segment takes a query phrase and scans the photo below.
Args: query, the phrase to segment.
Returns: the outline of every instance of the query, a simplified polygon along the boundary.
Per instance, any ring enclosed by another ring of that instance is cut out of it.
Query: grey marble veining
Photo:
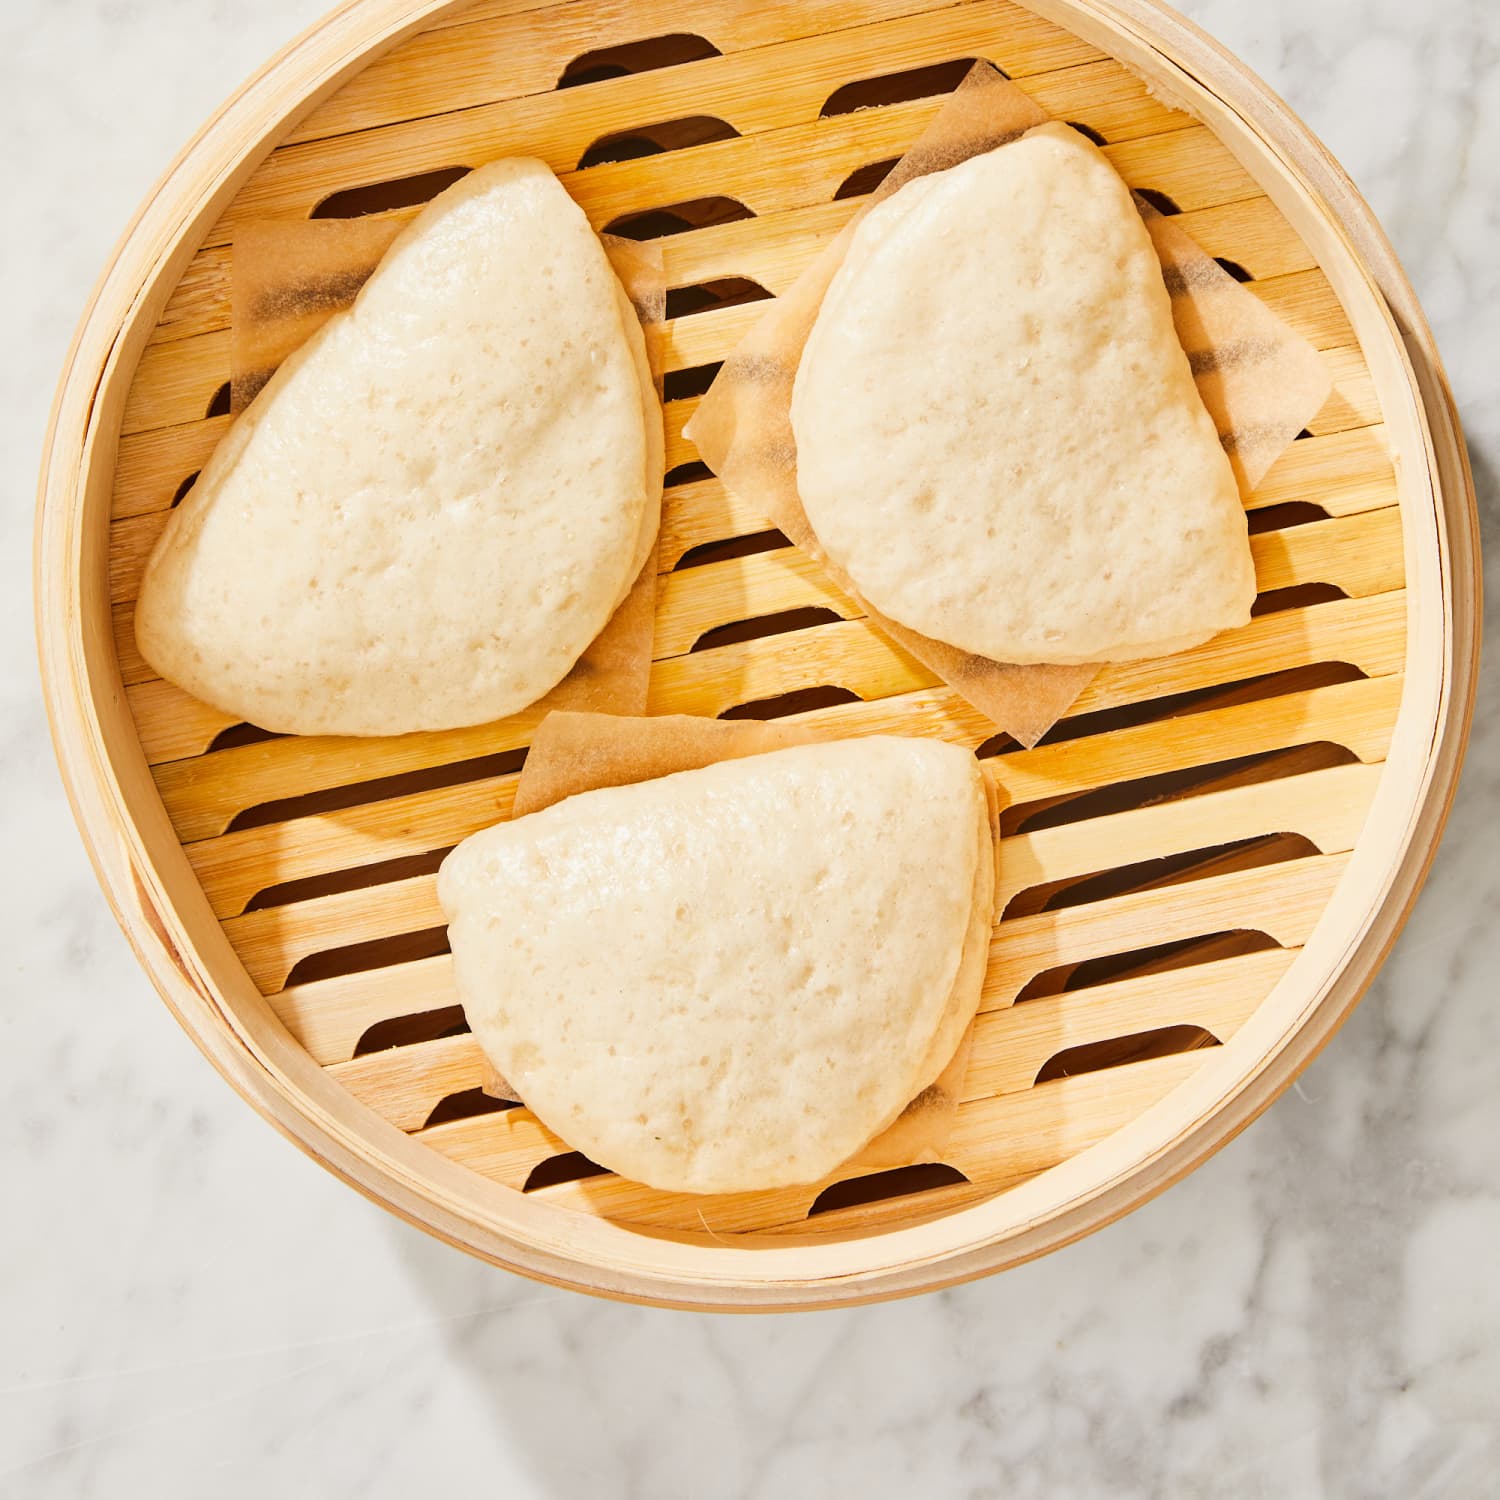
[[[1332,1047],[1261,1122],[1183,1184],[1106,1232],[1032,1266],[957,1291],[878,1309],[743,1320],[609,1306],[530,1285],[465,1259],[369,1206],[278,1139],[204,1065],[139,973],[97,890],[66,813],[35,688],[29,593],[31,495],[48,400],[74,320],[116,234],[160,167],[232,85],[321,9],[320,0],[7,0],[0,10],[7,327],[0,420],[6,586],[0,592],[0,808],[5,1004],[0,1009],[0,1494],[44,1497],[308,1495],[367,1499],[470,1487],[520,1500],[536,1497],[1041,1497],[1460,1500],[1500,1494],[1500,858],[1500,706],[1489,674],[1452,830],[1416,916],[1378,984]],[[1500,547],[1500,14],[1489,0],[1192,0],[1190,13],[1262,72],[1330,144],[1381,213],[1436,326],[1471,439],[1492,560]]]

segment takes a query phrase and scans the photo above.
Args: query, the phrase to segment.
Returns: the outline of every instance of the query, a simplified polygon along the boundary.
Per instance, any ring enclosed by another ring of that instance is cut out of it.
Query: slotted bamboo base
[[[244,89],[174,168],[127,235],[82,327],[59,398],[38,536],[39,627],[60,755],[102,878],[162,992],[215,1063],[283,1130],[374,1197],[469,1249],[531,1273],[615,1294],[718,1307],[828,1303],[918,1289],[1016,1261],[1098,1226],[1184,1172],[1263,1108],[1327,1038],[1369,977],[1416,890],[1450,797],[1473,691],[1478,553],[1461,444],[1420,313],[1367,212],[1299,124],[1211,44],[1147,2],[828,0],[788,7],[715,0],[686,14],[654,0],[363,1],[338,12]],[[667,465],[652,711],[800,715],[834,733],[929,732],[978,748],[1003,800],[1002,903],[971,1068],[947,1164],[784,1192],[705,1199],[654,1192],[594,1171],[527,1113],[481,1095],[481,1058],[456,1009],[432,875],[442,851],[506,814],[537,710],[482,728],[380,741],[267,738],[156,680],[134,649],[132,609],[141,567],[167,515],[228,425],[230,244],[253,221],[378,210],[405,216],[466,166],[518,152],[546,158],[601,231],[661,237],[669,279]],[[1251,625],[1168,661],[1106,667],[1048,743],[1023,752],[860,620],[852,604],[699,465],[681,430],[719,361],[928,121],[971,58],[989,58],[1052,113],[1095,134],[1118,169],[1322,350],[1337,384],[1328,405],[1250,498],[1261,606]]]

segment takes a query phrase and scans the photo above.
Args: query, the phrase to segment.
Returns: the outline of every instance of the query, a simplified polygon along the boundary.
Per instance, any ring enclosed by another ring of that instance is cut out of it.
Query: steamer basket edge
[[[938,1221],[884,1233],[878,1254],[851,1267],[838,1242],[749,1251],[687,1244],[664,1265],[639,1265],[628,1235],[601,1220],[579,1224],[554,1209],[528,1216],[523,1236],[496,1232],[490,1203],[463,1173],[383,1123],[352,1131],[323,1073],[242,1020],[265,1006],[258,994],[217,996],[213,976],[238,967],[169,830],[124,706],[106,615],[101,629],[101,506],[107,511],[113,420],[145,337],[201,232],[294,117],[443,6],[379,3],[347,6],[286,51],[224,108],[174,166],[126,235],[83,320],[56,403],[43,476],[37,547],[38,629],[53,732],[74,810],[113,907],[158,989],[215,1066],[269,1119],[332,1170],[393,1211],[476,1253],[529,1274],[615,1296],[717,1308],[832,1304],[900,1294],[967,1278],[1044,1252],[1110,1221],[1188,1171],[1271,1103],[1330,1036],[1377,968],[1418,890],[1451,799],[1472,703],[1479,617],[1473,495],[1453,408],[1419,308],[1365,205],[1286,107],[1196,31],[1153,5],[1035,5],[1156,79],[1168,75],[1202,117],[1208,99],[1221,117],[1209,121],[1235,150],[1234,126],[1278,160],[1287,194],[1306,193],[1364,271],[1383,315],[1392,307],[1405,327],[1413,429],[1438,480],[1438,578],[1451,583],[1410,632],[1408,650],[1445,665],[1424,706],[1408,687],[1401,710],[1410,763],[1399,777],[1395,747],[1360,846],[1379,834],[1385,847],[1380,880],[1339,894],[1353,921],[1319,923],[1327,954],[1304,953],[1293,974],[1317,967],[1323,978],[1297,1004],[1266,1002],[1257,1017],[1265,1042],[1258,1067],[1231,1069],[1222,1057],[1109,1140],[1005,1196],[1010,1229],[997,1235],[981,1226],[983,1203]]]

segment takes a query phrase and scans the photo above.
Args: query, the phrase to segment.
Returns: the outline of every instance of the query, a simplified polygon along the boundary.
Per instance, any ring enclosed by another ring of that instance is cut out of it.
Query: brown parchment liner
[[[748,500],[795,544],[818,560],[838,587],[857,601],[875,625],[1021,744],[1032,747],[1064,714],[1100,666],[1015,665],[978,657],[899,625],[868,606],[846,575],[823,554],[803,509],[796,482],[796,453],[790,411],[795,372],[828,286],[846,254],[855,228],[870,208],[907,182],[995,148],[1052,118],[988,63],[977,63],[916,142],[787,293],[778,298],[730,355],[684,431],[705,462],[728,488]],[[1179,337],[1189,355],[1202,399],[1215,421],[1244,496],[1321,407],[1332,387],[1320,355],[1183,233],[1139,200],[1164,269]]]
[[[241,413],[284,360],[334,314],[350,306],[388,248],[411,218],[374,217],[249,223],[237,233],[231,252],[231,412]],[[645,712],[653,644],[658,550],[654,545],[638,576],[606,625],[544,701],[552,706],[624,714]],[[661,397],[666,284],[660,247],[602,235],[601,242],[642,324],[653,380]],[[659,527],[660,488],[653,499]]]
[[[600,787],[629,785],[677,772],[793,746],[827,741],[828,734],[809,724],[720,720],[684,715],[633,718],[558,710],[548,715],[537,730],[515,790],[512,818],[532,813],[578,793]],[[971,1051],[973,1026],[971,1022],[947,1066],[905,1109],[898,1119],[845,1164],[848,1169],[870,1171],[939,1160],[955,1121]],[[493,1097],[523,1102],[486,1059],[480,1087]],[[993,839],[999,811],[989,781],[984,778]]]

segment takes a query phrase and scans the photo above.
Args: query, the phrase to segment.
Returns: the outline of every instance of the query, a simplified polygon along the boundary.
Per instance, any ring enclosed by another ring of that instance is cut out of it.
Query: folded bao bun
[[[1048,123],[1013,142],[902,186],[861,220],[821,307],[797,371],[792,406],[800,496],[821,546],[873,606],[900,624],[972,653],[1001,662],[1071,664],[1150,657],[1191,645],[1247,621],[1256,590],[1245,516],[1231,468],[1176,334],[1160,264],[1127,188],[1102,153],[1070,127]]]
[[[877,737],[787,748],[626,786],[591,790],[468,838],[447,857],[438,876],[459,991],[472,1031],[492,1063],[544,1124],[600,1165],[657,1188],[696,1192],[748,1191],[817,1181],[835,1170],[890,1124],[949,1062],[978,1006],[993,919],[994,855],[982,774],[968,751],[938,741]]]
[[[620,604],[650,551],[660,516],[663,426],[638,319],[587,219],[542,162],[514,159],[479,168],[437,197],[396,240],[349,309],[333,317],[285,362],[225,437],[165,529],[146,568],[136,612],[137,643],[159,674],[212,705],[273,731],[372,736],[455,727],[497,719],[535,702],[564,677]]]

